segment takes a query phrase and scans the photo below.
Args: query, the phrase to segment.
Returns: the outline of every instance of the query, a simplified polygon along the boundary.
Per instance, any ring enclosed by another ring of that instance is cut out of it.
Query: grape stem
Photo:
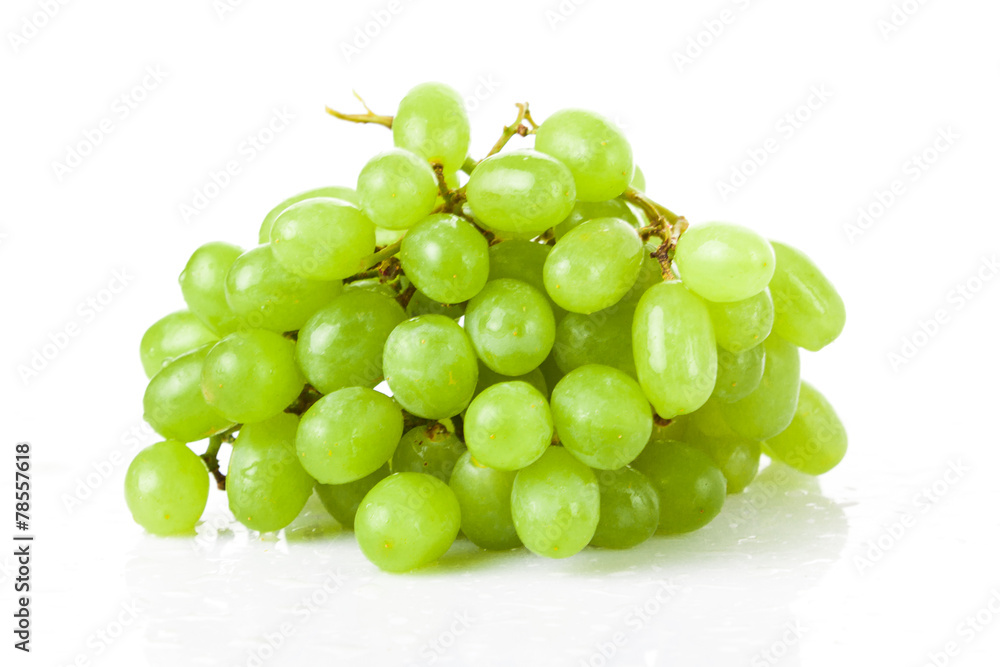
[[[399,252],[401,245],[401,240],[393,243],[385,247],[368,257],[365,263],[366,271],[376,266],[385,260],[395,255]]]
[[[218,454],[224,442],[232,443],[234,440],[234,433],[242,426],[238,424],[223,432],[210,437],[208,447],[206,451],[201,457],[208,468],[209,473],[214,477],[218,490],[226,490],[226,476],[220,472],[219,465]]]
[[[444,203],[443,211],[451,213],[465,201],[465,194],[462,188],[453,191],[449,187],[445,179],[443,163],[438,162],[432,162],[432,167],[436,177],[439,191]]]
[[[327,113],[336,118],[350,122],[362,124],[372,123],[381,125],[391,129],[393,120],[393,116],[376,114],[370,109],[364,100],[356,91],[352,91],[355,97],[359,100],[367,112],[363,114],[346,114],[333,109],[327,105],[326,110]]]
[[[537,130],[538,126],[531,117],[528,102],[523,103],[517,103],[518,114],[515,120],[511,125],[504,127],[503,132],[501,136],[487,155],[487,158],[500,152],[506,145],[511,138],[516,135],[523,136],[533,133]],[[523,124],[525,120],[531,125],[531,129],[527,126]]]
[[[652,226],[664,230],[674,224],[680,218],[676,214],[651,199],[644,193],[630,186],[620,197],[636,205],[644,211]]]

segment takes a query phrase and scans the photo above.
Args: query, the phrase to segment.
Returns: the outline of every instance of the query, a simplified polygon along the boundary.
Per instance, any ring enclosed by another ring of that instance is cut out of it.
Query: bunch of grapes
[[[381,569],[404,572],[442,557],[460,532],[485,550],[524,547],[544,557],[566,558],[588,546],[632,548],[655,534],[697,530],[718,515],[727,494],[741,492],[757,475],[762,453],[808,474],[824,474],[843,458],[847,444],[845,429],[824,396],[800,379],[799,348],[818,351],[839,336],[845,321],[844,303],[818,268],[802,252],[737,225],[715,222],[692,225],[646,195],[644,180],[622,131],[597,113],[569,108],[537,124],[525,103],[484,160],[468,158],[470,126],[461,96],[445,85],[428,82],[408,92],[394,116],[329,112],[338,118],[390,127],[395,147],[372,158],[360,172],[356,188],[328,187],[302,193],[279,204],[264,219],[255,249],[213,242],[196,249],[178,279],[188,308],[153,323],[141,341],[141,357],[149,382],[144,398],[145,418],[166,440],[139,452],[126,474],[126,501],[136,521],[153,534],[190,533],[203,513],[213,475],[237,521],[258,532],[278,531],[295,520],[314,491],[334,519],[354,531],[363,553]],[[534,149],[503,150],[517,136],[534,138]],[[233,445],[225,476],[219,469],[220,447]],[[205,438],[209,445],[200,457],[187,445]]]

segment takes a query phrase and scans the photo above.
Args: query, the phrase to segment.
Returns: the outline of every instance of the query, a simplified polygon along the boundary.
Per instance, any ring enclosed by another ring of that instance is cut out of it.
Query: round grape
[[[153,376],[146,388],[143,400],[145,420],[159,433],[166,438],[183,442],[197,441],[223,431],[232,426],[233,422],[225,417],[206,402],[201,389],[202,369],[212,343],[175,358]]]
[[[436,214],[423,219],[412,228],[402,240],[399,256],[402,267],[406,275],[421,292],[436,301],[443,303],[458,303],[474,297],[485,286],[489,273],[489,254],[487,241],[469,222],[451,214]]]
[[[217,340],[217,335],[212,331],[197,317],[189,311],[177,311],[162,318],[149,327],[142,337],[140,345],[140,357],[147,378],[151,378],[167,363],[176,357]]]
[[[321,198],[330,198],[343,200],[358,207],[362,204],[357,194],[352,188],[339,186],[330,186],[304,191],[283,201],[272,209],[263,220],[259,230],[258,239],[259,244],[269,244],[271,229],[274,222],[280,214],[293,205],[308,199]]]
[[[466,447],[458,437],[436,422],[428,425],[417,426],[405,433],[396,448],[391,461],[392,472],[419,472],[432,475],[448,484],[457,461],[466,451]]]
[[[617,470],[601,470],[596,472],[600,495],[600,518],[591,542],[593,546],[618,549],[631,548],[649,539],[656,531],[660,519],[659,498],[651,482],[641,473],[628,467]]]
[[[364,497],[355,519],[355,532],[359,546],[367,558],[380,569],[391,572],[405,572],[430,563],[442,557],[456,538],[461,524],[460,507],[453,491],[445,483],[430,475],[405,472],[394,474],[382,480]]]
[[[749,299],[728,303],[705,302],[711,317],[718,346],[736,354],[758,346],[765,341],[771,332],[774,319],[774,307],[770,291],[767,288]]]
[[[775,254],[767,240],[748,228],[723,222],[711,222],[691,227],[680,238],[676,249],[675,260],[686,287],[711,302],[731,302],[749,299],[766,288],[775,271]]]
[[[529,465],[540,458],[550,445],[553,434],[553,419],[547,400],[536,388],[524,382],[515,381],[499,383],[487,388],[473,400],[466,414],[464,425],[466,444],[476,459],[486,465],[499,470],[516,470]]]
[[[511,512],[511,495],[516,473],[512,471],[501,471],[482,465],[467,451],[458,459],[449,484],[459,503],[461,512],[461,531],[468,539],[481,548],[492,550],[507,550],[520,546],[521,542],[517,535]]]
[[[479,357],[486,366],[499,373],[510,376],[525,374],[538,367],[551,351],[555,336],[555,321],[546,296],[528,284],[514,279],[502,279],[489,282],[481,292],[468,303],[464,327]]]
[[[407,150],[430,162],[441,163],[446,174],[453,174],[461,168],[467,156],[470,142],[470,126],[463,98],[453,89],[445,84],[429,82],[420,84],[411,89],[401,101],[392,123],[392,129],[394,145]]]
[[[367,268],[367,259],[375,250],[376,241],[374,225],[360,209],[342,200],[325,198],[313,198],[294,204],[279,215],[271,229],[270,244],[276,259],[288,271],[309,280],[331,281],[346,278]]]
[[[436,204],[438,193],[437,180],[433,170],[428,162],[406,150],[394,149],[374,156],[363,168],[358,178],[357,192],[361,200],[361,209],[377,227],[393,230],[407,229],[431,213]]]
[[[403,420],[402,413],[392,399],[371,389],[358,387],[348,387],[326,395],[310,407],[302,416],[296,438],[296,447],[303,468],[321,484],[342,484],[360,479],[376,471],[391,458],[403,432]]]
[[[226,300],[225,291],[225,277],[236,260],[244,251],[237,246],[219,242],[212,242],[201,246],[193,253],[179,277],[181,291],[190,311],[198,317],[219,336],[225,335],[237,329],[239,322]]]
[[[802,381],[800,395],[794,418],[789,426],[779,434],[768,438],[764,445],[769,456],[810,475],[820,475],[834,468],[845,456],[848,444],[846,430],[833,408],[824,396],[810,384]]]
[[[815,264],[803,253],[787,245],[772,242],[777,264],[770,289],[774,302],[774,332],[794,344],[811,351],[818,351],[836,339],[843,329],[846,321],[846,314],[844,302],[831,283]]]
[[[647,477],[657,491],[660,508],[659,532],[669,534],[689,532],[705,526],[721,511],[726,495],[726,479],[711,457],[693,446],[679,442],[666,441],[650,444],[636,460],[633,467]]]
[[[149,532],[158,535],[172,535],[192,532],[206,507],[209,489],[208,471],[202,459],[181,442],[167,440],[148,447],[139,452],[129,466],[125,480],[125,496],[127,505],[135,521]]]

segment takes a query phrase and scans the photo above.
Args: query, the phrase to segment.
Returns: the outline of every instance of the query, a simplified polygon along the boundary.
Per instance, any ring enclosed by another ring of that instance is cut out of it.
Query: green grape
[[[228,335],[212,347],[204,362],[201,384],[202,392],[208,404],[232,421],[246,424],[263,421],[280,413],[294,401],[302,391],[305,381],[295,361],[295,342],[279,334],[264,330],[248,330]]]
[[[765,348],[761,345],[736,354],[731,353],[720,346],[717,351],[718,362],[716,383],[712,395],[724,402],[731,403],[744,398],[757,388],[763,375],[765,363]]]
[[[436,214],[425,218],[416,224],[402,240],[399,255],[401,265],[406,275],[421,292],[434,300],[444,303],[458,303],[474,297],[485,286],[489,272],[489,255],[487,240],[470,223],[457,216],[449,214]]]
[[[686,287],[705,299],[714,302],[733,302],[748,299],[766,288],[775,271],[775,254],[767,240],[748,228],[724,222],[710,222],[692,227],[681,236],[676,248],[675,261]]]
[[[741,493],[753,480],[759,469],[761,443],[741,436],[732,431],[722,418],[718,402],[713,399],[697,412],[693,413],[683,438],[684,442],[696,447],[710,456],[726,477],[727,494]]]
[[[477,383],[478,369],[475,351],[466,333],[454,320],[442,315],[422,315],[406,321],[396,327],[387,339],[383,359],[385,378],[395,398],[404,409],[417,416],[427,419],[445,419],[458,414],[468,406]]]
[[[631,187],[639,191],[644,192],[646,191],[646,180],[643,172],[639,166],[635,165],[634,173],[631,184]]]
[[[392,472],[420,472],[432,475],[448,484],[457,460],[468,450],[456,435],[437,423],[418,426],[406,432],[400,440],[391,460]]]
[[[615,368],[633,377],[636,375],[631,342],[631,331],[634,309],[613,306],[588,315],[577,313],[568,313],[557,325],[553,350],[555,360],[561,371],[568,372],[588,364],[601,364]]]
[[[803,381],[795,415],[787,429],[767,439],[764,445],[765,451],[771,458],[781,461],[794,468],[811,475],[820,475],[834,468],[845,456],[847,449],[847,436],[845,428],[831,405],[823,395],[811,385]]]
[[[270,240],[271,229],[278,216],[291,206],[308,199],[321,198],[330,198],[339,199],[360,207],[361,203],[357,193],[351,188],[339,186],[333,186],[319,188],[302,192],[283,201],[272,209],[263,220],[259,230],[258,239],[258,244],[267,244]]]
[[[770,291],[767,288],[749,299],[728,303],[706,302],[713,324],[718,346],[736,354],[758,346],[764,342],[771,332],[774,316],[774,307]]]
[[[393,298],[371,290],[353,289],[335,298],[330,304],[313,315],[299,332],[296,348],[298,365],[311,385],[324,395],[348,386],[374,387],[383,379],[382,358],[385,343],[392,330],[407,317],[402,308]]]
[[[552,413],[544,395],[531,385],[517,381],[499,383],[487,388],[475,398],[469,406],[464,422],[464,435],[469,450],[476,459],[489,467],[501,470],[517,470],[529,465],[543,455],[551,443],[554,430]]]
[[[563,448],[552,446],[536,462],[517,472],[512,489],[511,510],[518,537],[528,549],[539,555],[551,558],[567,558],[581,551],[591,540],[594,535],[599,521],[600,505],[599,486],[594,472]]]
[[[468,539],[481,548],[492,550],[504,550],[516,548],[522,544],[516,532],[511,512],[511,495],[516,473],[512,471],[501,471],[483,465],[474,459],[468,451],[457,460],[449,484],[459,503],[461,511],[461,529]]]
[[[347,528],[353,528],[357,511],[362,501],[369,491],[380,481],[389,476],[390,472],[388,462],[372,473],[358,480],[342,484],[335,484],[331,485],[316,483],[315,492],[330,515],[343,526]]]
[[[281,413],[265,421],[243,426],[234,444],[226,478],[226,491],[230,509],[237,520],[248,528],[262,532],[278,531],[288,525],[299,515],[313,490],[314,482],[299,463],[295,448],[295,441],[298,418],[291,414]]]
[[[734,431],[746,437],[756,440],[766,440],[785,430],[793,419],[799,398],[800,372],[799,352],[795,346],[772,334],[764,343],[765,359],[764,373],[758,387],[746,397],[733,403],[719,405],[725,420]]]
[[[380,248],[391,245],[402,239],[405,235],[407,231],[406,229],[398,230],[381,228],[376,226],[375,231],[376,246]]]
[[[330,198],[314,198],[294,204],[279,215],[271,229],[270,244],[275,257],[285,270],[305,279],[327,281],[347,278],[367,268],[367,260],[375,250],[376,243],[375,228],[371,220],[357,207],[344,201]]]
[[[145,420],[159,433],[166,438],[183,442],[193,442],[223,431],[232,426],[233,422],[226,418],[206,402],[201,389],[202,368],[213,344],[208,344],[175,358],[154,375],[146,388],[143,400]]]
[[[678,440],[683,441],[690,422],[691,415],[680,415],[669,420],[661,421],[654,420],[652,431],[650,439],[650,443],[657,442],[662,442],[670,440]]]
[[[466,187],[467,201],[476,217],[490,228],[501,231],[538,235],[565,219],[571,212],[577,195],[571,172],[559,161],[547,155],[531,150],[518,150],[496,154],[485,159],[476,166]]]
[[[478,378],[474,394],[476,396],[489,387],[502,382],[519,381],[525,382],[531,385],[536,389],[546,398],[550,393],[544,376],[539,367],[526,374],[515,376],[508,376],[497,373],[486,366],[480,360]]]
[[[619,199],[610,199],[605,201],[591,202],[577,201],[568,217],[554,227],[554,235],[557,240],[562,238],[567,233],[584,222],[601,218],[617,218],[623,220],[634,227],[639,227],[639,221],[627,203]]]
[[[227,302],[241,321],[242,328],[261,328],[279,332],[298,330],[315,312],[328,303],[342,291],[341,281],[316,281],[303,278],[288,272],[276,260],[268,244],[246,252],[237,259],[227,274],[225,288]]]
[[[342,484],[360,479],[376,471],[391,458],[403,433],[403,418],[400,409],[390,397],[368,388],[360,387],[347,387],[328,394],[317,401],[302,416],[296,438],[296,446],[302,466],[314,478],[322,484]]]
[[[656,531],[660,519],[659,498],[651,482],[641,473],[628,467],[617,470],[601,470],[596,472],[600,495],[600,518],[590,545],[604,548],[625,549],[634,547],[650,538]]]
[[[559,367],[553,351],[542,363],[538,369],[542,374],[545,381],[545,384],[548,389],[545,393],[547,397],[551,393],[551,389],[560,381],[565,374]]]
[[[125,480],[125,500],[134,520],[150,533],[158,535],[171,535],[192,532],[206,507],[209,490],[208,470],[201,458],[182,443],[174,440],[167,440],[152,445],[139,452],[128,467]]]
[[[457,320],[464,316],[466,308],[466,303],[450,304],[441,303],[431,299],[426,295],[416,290],[407,305],[405,310],[408,316],[413,317],[426,314],[441,315]]]
[[[220,337],[238,329],[239,321],[225,299],[225,278],[232,265],[244,251],[237,246],[219,242],[212,242],[201,246],[193,253],[179,277],[181,291],[190,311],[198,317]]]
[[[445,554],[456,538],[461,524],[460,507],[454,493],[449,486],[433,476],[417,473],[403,472],[393,474],[377,483],[364,498],[355,518],[355,532],[358,543],[365,556],[380,569],[391,572],[404,572],[431,563]]]
[[[623,132],[610,120],[590,111],[575,109],[563,109],[548,117],[537,130],[535,146],[538,151],[551,155],[564,163],[572,173],[576,186],[578,199],[582,201],[603,201],[621,195],[633,180],[634,170],[632,149]]]
[[[568,373],[552,391],[551,407],[554,423],[562,445],[577,458],[592,468],[615,470],[622,468],[636,458],[649,440],[652,430],[652,414],[649,403],[638,384],[626,374],[614,368],[594,364],[580,367]]]
[[[666,418],[692,412],[704,404],[713,391],[717,372],[717,352],[710,318],[703,301],[677,281],[661,283],[647,290],[637,306],[632,329],[633,352],[639,384],[659,415]]]
[[[721,511],[726,495],[726,478],[709,455],[690,445],[680,442],[669,441],[654,443],[647,447],[632,466],[647,477],[658,494],[660,511],[659,528],[660,533],[672,534],[689,532],[705,526]]]
[[[772,242],[777,263],[777,267],[770,288],[774,303],[774,332],[797,346],[816,352],[837,338],[845,325],[846,313],[843,301],[831,283],[808,257],[796,249],[781,243]]]
[[[381,228],[396,230],[407,229],[431,213],[436,204],[438,193],[437,178],[428,162],[407,150],[395,149],[375,155],[359,173],[357,191],[361,201],[361,208],[371,221]]]
[[[149,327],[142,337],[140,345],[140,357],[147,378],[151,378],[167,363],[174,358],[218,339],[217,335],[207,328],[200,319],[188,311],[177,311],[162,318]]]
[[[461,168],[467,156],[470,142],[470,128],[463,98],[453,89],[445,84],[428,82],[420,84],[410,90],[402,100],[392,123],[394,145],[412,152],[430,162],[438,162],[443,165],[445,173],[453,173]]]
[[[479,357],[486,366],[499,373],[510,376],[525,374],[538,367],[551,351],[555,336],[555,321],[546,296],[530,285],[515,279],[501,279],[488,282],[479,294],[470,301],[467,307],[464,327]]]
[[[585,222],[570,231],[558,241],[546,261],[544,268],[544,281],[547,292],[557,304],[569,311],[587,314],[609,307],[621,299],[635,283],[643,262],[643,244],[635,229],[622,220],[614,218],[601,218]]]

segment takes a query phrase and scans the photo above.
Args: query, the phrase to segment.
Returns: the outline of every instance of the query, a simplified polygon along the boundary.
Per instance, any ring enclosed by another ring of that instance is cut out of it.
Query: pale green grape
[[[588,364],[601,364],[616,368],[635,378],[636,373],[632,350],[631,331],[634,309],[613,306],[592,314],[568,313],[557,325],[553,351],[556,363],[564,373]]]
[[[765,353],[765,364],[763,376],[758,387],[746,397],[733,403],[719,405],[723,416],[732,429],[743,436],[756,440],[765,440],[774,436],[786,429],[793,419],[798,401],[800,381],[800,365],[798,348],[775,335],[771,335],[763,344]]]
[[[458,303],[474,297],[485,286],[489,273],[489,254],[487,241],[470,223],[457,216],[449,214],[437,214],[425,218],[412,227],[402,241],[399,256],[405,274],[421,292],[436,301],[443,303]]]
[[[837,338],[845,325],[846,313],[843,301],[831,283],[805,254],[785,244],[771,242],[776,256],[777,266],[770,288],[774,303],[774,332],[797,346],[816,352]]]
[[[437,179],[429,163],[407,150],[395,149],[374,156],[359,173],[357,191],[361,201],[361,208],[371,221],[378,227],[395,230],[407,229],[431,213],[436,204],[438,193]]]
[[[636,460],[633,467],[646,476],[656,490],[659,498],[660,517],[658,531],[668,534],[689,532],[705,526],[721,511],[726,495],[726,478],[709,455],[690,445],[679,442],[668,441],[651,443]]]
[[[150,446],[139,452],[129,466],[125,480],[125,500],[134,520],[149,532],[158,535],[169,535],[191,533],[206,507],[209,489],[208,470],[201,458],[181,442],[167,440]]]
[[[713,391],[717,373],[717,352],[710,318],[703,301],[677,281],[661,283],[647,290],[637,306],[632,329],[633,352],[639,384],[659,415],[668,418],[692,412],[704,404]]]
[[[380,481],[389,476],[390,472],[388,462],[372,473],[358,480],[342,484],[316,484],[315,491],[327,511],[343,526],[347,528],[353,528],[357,511],[362,501],[369,491]]]
[[[600,519],[590,544],[599,547],[621,549],[631,548],[647,540],[655,533],[660,519],[659,498],[651,482],[641,473],[628,467],[617,470],[605,470],[595,471],[600,493]]]
[[[387,339],[383,359],[385,378],[396,400],[410,413],[428,419],[444,419],[456,415],[468,406],[477,383],[478,369],[475,351],[466,333],[454,320],[442,315],[422,315],[406,321],[397,326]]]
[[[159,433],[166,438],[183,442],[191,442],[203,439],[229,428],[233,423],[206,402],[201,389],[202,368],[213,344],[208,344],[172,360],[152,377],[146,389],[143,400],[145,420]]]
[[[742,492],[756,476],[759,469],[761,443],[742,436],[732,431],[722,418],[719,402],[713,399],[691,416],[682,438],[684,442],[696,447],[710,456],[725,475],[727,493],[733,494]]]
[[[646,192],[646,180],[643,172],[639,166],[635,164],[634,174],[632,179],[631,186],[635,189],[642,192]]]
[[[291,206],[307,199],[322,198],[330,198],[339,199],[360,207],[360,199],[353,188],[338,186],[330,186],[304,191],[283,201],[272,209],[263,220],[259,230],[258,239],[258,244],[267,244],[270,240],[271,227],[278,216]]]
[[[180,355],[217,340],[218,336],[212,331],[197,317],[189,311],[177,311],[162,318],[149,327],[142,337],[140,345],[140,357],[147,378],[152,378],[167,362]]]
[[[557,304],[569,311],[587,314],[609,307],[621,299],[635,283],[643,262],[643,244],[635,229],[622,220],[615,218],[600,218],[582,223],[560,239],[548,257],[544,267],[544,281],[547,292]]]
[[[403,417],[399,408],[391,398],[371,389],[360,387],[347,387],[328,394],[316,402],[302,415],[296,438],[296,446],[302,466],[314,478],[322,484],[342,484],[360,479],[374,472],[390,459],[403,433]]]
[[[479,357],[486,366],[499,373],[510,376],[525,374],[538,367],[551,351],[555,336],[555,321],[547,298],[530,284],[513,279],[489,281],[479,294],[470,301],[467,307],[464,327]]]
[[[365,556],[380,569],[391,572],[405,572],[432,562],[444,555],[456,538],[461,524],[460,506],[453,491],[444,483],[431,475],[405,472],[393,474],[376,484],[363,500],[355,518],[355,532],[358,543]]]
[[[774,319],[774,307],[770,291],[766,288],[758,294],[745,300],[728,303],[706,302],[712,321],[718,345],[732,353],[739,353],[760,345],[770,335]]]
[[[497,154],[485,159],[476,166],[466,187],[467,200],[475,216],[490,228],[501,231],[537,235],[563,221],[571,212],[577,195],[572,175],[565,165],[550,156],[531,150],[517,150]]]
[[[241,321],[241,328],[261,328],[279,332],[298,330],[315,312],[328,303],[342,291],[341,281],[318,281],[302,278],[285,270],[275,258],[268,244],[246,252],[237,259],[227,274],[225,288],[227,302]]]
[[[681,236],[676,249],[675,260],[686,287],[710,302],[732,302],[748,299],[766,288],[775,271],[775,254],[767,240],[748,228],[724,222],[711,222],[691,227]]]
[[[295,448],[295,441],[298,418],[291,414],[281,413],[265,421],[243,426],[234,444],[226,477],[226,491],[230,509],[237,520],[250,529],[265,532],[280,530],[289,524],[298,516],[312,492],[315,483],[299,463]]]
[[[474,394],[476,396],[489,387],[502,382],[519,381],[525,382],[531,385],[540,392],[543,396],[547,397],[550,393],[544,376],[539,367],[526,374],[515,376],[508,376],[497,373],[486,366],[480,360],[478,378]]]
[[[405,309],[407,315],[411,317],[428,314],[447,316],[452,319],[457,320],[465,314],[466,306],[465,302],[453,304],[442,303],[434,300],[419,291],[415,291]]]
[[[567,233],[584,222],[595,219],[604,218],[617,218],[623,220],[634,227],[638,227],[639,223],[635,215],[627,203],[619,199],[610,199],[605,201],[591,202],[577,201],[568,217],[555,226],[554,233],[556,240],[560,239]]]
[[[284,269],[305,279],[327,281],[347,278],[367,268],[367,259],[376,250],[375,226],[362,211],[355,206],[341,200],[329,198],[313,198],[294,204],[279,215],[272,226],[270,238],[272,252]]]
[[[179,282],[184,299],[190,311],[198,317],[219,336],[225,335],[237,329],[239,322],[226,300],[225,291],[225,277],[236,260],[244,251],[237,246],[219,242],[212,242],[201,246],[193,253],[179,277]]]
[[[414,427],[405,433],[398,444],[391,461],[392,472],[420,472],[432,475],[444,482],[448,483],[458,460],[467,450],[461,439],[438,423]]]
[[[417,85],[407,93],[400,103],[392,124],[393,139],[396,147],[406,149],[430,162],[438,162],[442,164],[446,173],[453,173],[460,169],[467,157],[470,140],[470,126],[463,99],[455,90],[444,84],[429,82]]]
[[[242,423],[260,422],[275,416],[291,404],[302,391],[305,381],[295,362],[295,342],[279,334],[264,330],[249,330],[230,334],[214,345],[205,359],[201,383],[202,392],[208,404],[232,421]]]
[[[311,385],[324,394],[349,386],[375,387],[383,378],[382,357],[385,343],[392,330],[406,318],[403,309],[394,299],[374,291],[355,289],[336,297],[330,304],[313,315],[299,332],[296,347],[298,365]]]
[[[547,400],[536,388],[524,382],[513,381],[500,383],[490,386],[477,396],[469,406],[464,423],[464,435],[468,449],[476,459],[486,465],[499,470],[516,470],[528,466],[544,454],[551,442],[553,434],[553,417]]]
[[[820,475],[834,468],[843,458],[847,450],[847,432],[831,405],[823,395],[811,385],[803,381],[795,415],[787,429],[776,435],[768,438],[764,444],[765,452],[772,458],[783,462],[807,474]]]
[[[763,375],[765,363],[765,348],[761,345],[754,348],[735,354],[729,352],[720,346],[717,351],[718,365],[716,383],[712,395],[722,401],[730,403],[744,398],[757,388]]]
[[[563,448],[552,446],[536,462],[518,472],[512,488],[511,509],[517,535],[528,549],[539,555],[551,558],[566,558],[578,553],[589,543],[594,535],[599,521],[600,507],[599,487],[594,472]]]
[[[615,470],[622,468],[636,458],[649,440],[652,430],[652,414],[649,403],[635,380],[617,369],[594,364],[580,367],[568,373],[553,390],[551,401],[553,420],[562,445],[577,458],[592,468]]]
[[[482,465],[467,451],[458,459],[449,484],[459,503],[461,511],[461,530],[470,541],[482,548],[492,550],[504,550],[516,548],[522,544],[516,532],[511,512],[511,495],[516,473],[512,471],[501,471]]]
[[[548,117],[537,130],[535,146],[538,151],[549,154],[565,163],[573,175],[577,191],[577,198],[582,201],[602,201],[619,196],[631,183],[634,173],[632,149],[623,132],[610,120],[590,111],[575,109],[563,109]]]

